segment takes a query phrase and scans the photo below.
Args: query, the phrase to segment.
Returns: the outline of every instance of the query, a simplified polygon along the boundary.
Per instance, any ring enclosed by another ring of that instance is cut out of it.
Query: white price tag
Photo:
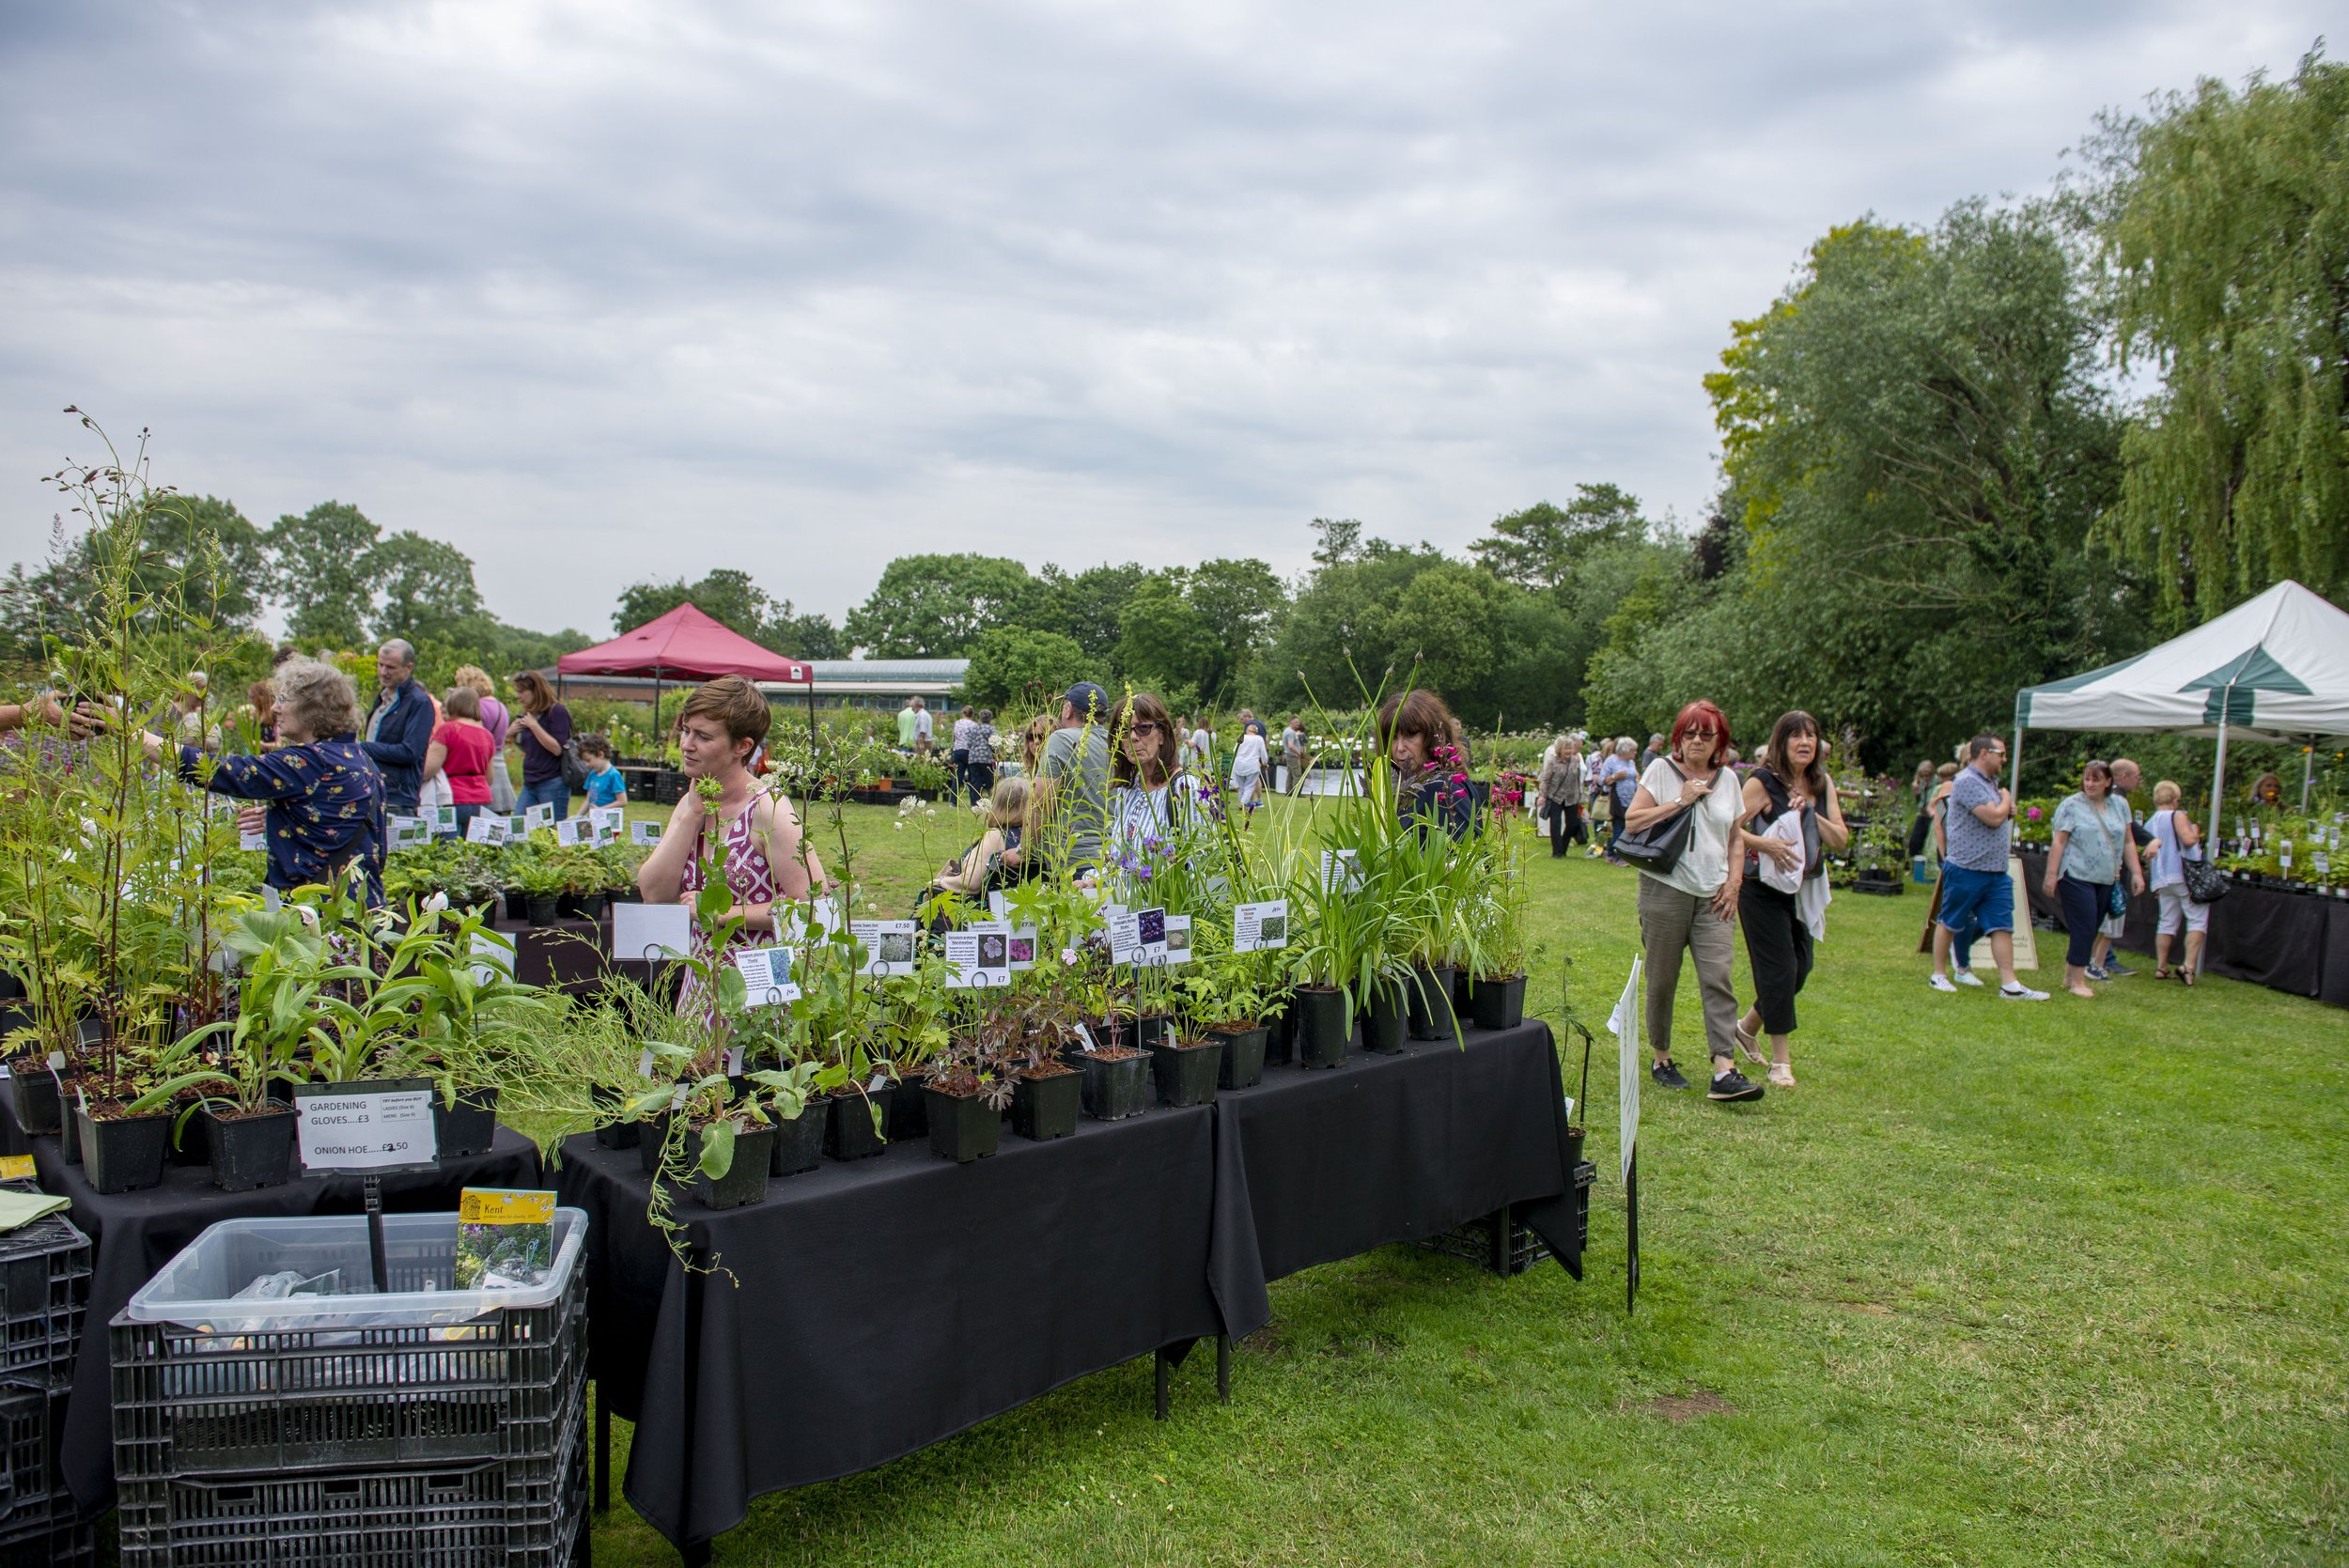
[[[737,950],[733,955],[733,963],[746,983],[748,1006],[757,1007],[784,1003],[799,999],[801,991],[792,978],[793,950],[786,947],[765,947]]]
[[[1323,850],[1320,862],[1321,876],[1321,889],[1322,893],[1360,891],[1363,884],[1363,876],[1357,852],[1351,850]]]
[[[525,809],[523,815],[525,832],[543,827],[552,826],[555,820],[555,809],[552,802],[539,802]]]
[[[653,820],[641,820],[630,825],[630,835],[632,844],[640,846],[656,846],[660,842],[663,824]]]
[[[239,849],[246,851],[265,851],[268,846],[266,829],[258,831],[240,831],[239,840]]]
[[[557,844],[564,846],[592,846],[596,835],[596,824],[590,817],[573,816],[559,820],[554,825]]]
[[[436,1163],[437,1152],[431,1089],[327,1089],[297,1096],[299,1154],[303,1169],[310,1171],[363,1171]]]
[[[505,845],[510,836],[509,823],[507,817],[490,813],[481,813],[471,820],[465,835],[468,842],[490,845]]]
[[[444,804],[432,807],[428,815],[429,831],[434,834],[453,835],[459,831],[458,812],[455,804]]]
[[[916,923],[910,920],[894,921],[851,921],[849,930],[865,946],[865,957],[859,972],[883,977],[914,972]]]
[[[692,930],[691,911],[682,904],[652,904],[624,902],[611,905],[614,924],[613,957],[631,961],[652,961],[666,957],[683,957],[691,951]]]
[[[1115,963],[1131,962],[1137,957],[1142,945],[1139,916],[1128,911],[1111,914],[1106,924],[1112,961]]]
[[[1287,899],[1276,900],[1239,904],[1234,908],[1234,952],[1249,952],[1285,948],[1286,943]]]

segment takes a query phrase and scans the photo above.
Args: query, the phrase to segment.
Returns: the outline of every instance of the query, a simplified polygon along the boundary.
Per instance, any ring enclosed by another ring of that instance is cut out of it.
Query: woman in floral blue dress
[[[342,671],[313,660],[293,660],[279,667],[272,677],[278,748],[265,754],[208,757],[189,745],[177,748],[179,776],[221,795],[265,803],[240,813],[241,826],[264,830],[267,841],[267,884],[283,892],[309,883],[331,884],[355,862],[366,875],[368,904],[381,904],[384,842],[384,793],[382,777],[356,741],[359,720],[354,684]],[[161,758],[168,743],[151,731],[142,737],[150,758]]]

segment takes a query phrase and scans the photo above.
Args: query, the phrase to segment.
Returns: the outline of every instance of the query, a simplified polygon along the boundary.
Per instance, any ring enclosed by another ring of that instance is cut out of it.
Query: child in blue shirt
[[[611,743],[604,735],[598,733],[581,737],[577,743],[577,751],[585,773],[584,791],[588,809],[622,804],[627,800],[625,783],[611,759]]]

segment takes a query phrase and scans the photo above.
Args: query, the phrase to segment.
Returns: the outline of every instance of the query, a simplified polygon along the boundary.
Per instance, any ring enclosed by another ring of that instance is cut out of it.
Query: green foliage
[[[968,658],[985,630],[1021,622],[1038,601],[1038,584],[1019,560],[964,552],[903,556],[890,562],[865,602],[848,613],[844,630],[849,642],[876,658]]]
[[[736,632],[788,657],[808,660],[847,658],[850,648],[828,617],[818,613],[798,613],[791,599],[774,600],[745,571],[719,567],[690,584],[682,578],[666,582],[642,582],[623,590],[614,618],[614,630],[624,632],[655,619],[688,602]]]
[[[1488,536],[1470,544],[1470,554],[1493,575],[1522,587],[1558,593],[1573,582],[1585,559],[1596,549],[1643,538],[1650,530],[1636,497],[1611,484],[1577,484],[1575,499],[1563,509],[1545,502],[1496,519]]]
[[[2287,576],[2338,600],[2349,593],[2349,68],[2310,54],[2287,82],[2252,78],[2238,94],[2213,78],[2157,100],[2151,118],[2109,117],[2088,147],[2098,180],[2079,203],[2096,240],[2124,367],[2134,359],[2159,366],[2164,381],[2131,425],[2123,450],[2126,476],[2102,531],[2142,569],[2170,627],[2206,619]]]
[[[282,514],[268,533],[272,596],[288,608],[287,635],[304,645],[350,648],[363,643],[371,614],[375,584],[367,572],[367,557],[378,541],[379,530],[355,505],[329,500],[298,516]]]
[[[452,545],[404,530],[381,539],[362,561],[362,572],[381,598],[374,613],[373,633],[378,642],[400,637],[415,644],[428,639],[443,640],[480,615],[482,608],[471,559]]]
[[[980,636],[970,656],[963,693],[966,704],[994,707],[1005,713],[1057,710],[1057,698],[1078,680],[1092,678],[1096,661],[1074,641],[1058,633],[1018,627],[990,628]]]

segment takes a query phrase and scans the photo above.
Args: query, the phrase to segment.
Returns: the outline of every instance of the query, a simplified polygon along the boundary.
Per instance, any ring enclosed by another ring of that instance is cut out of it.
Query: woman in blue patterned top
[[[342,671],[313,660],[291,660],[273,675],[278,748],[265,754],[208,757],[192,746],[177,748],[179,776],[222,795],[267,804],[240,814],[241,824],[258,815],[267,838],[267,884],[283,892],[309,883],[332,883],[354,860],[365,869],[370,905],[381,903],[384,835],[384,791],[381,774],[361,750],[356,737],[359,720],[354,684]],[[151,732],[143,737],[150,759],[163,755],[167,742]]]

